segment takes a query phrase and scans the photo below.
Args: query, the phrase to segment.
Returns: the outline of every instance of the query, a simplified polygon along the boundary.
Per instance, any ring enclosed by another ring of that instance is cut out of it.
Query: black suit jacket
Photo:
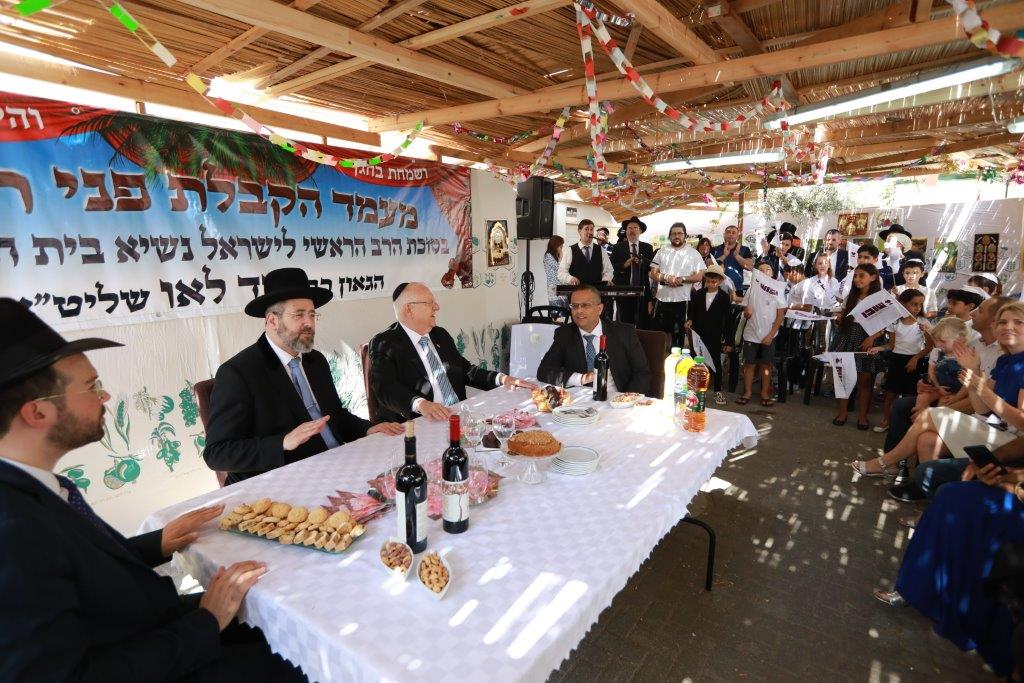
[[[0,681],[142,681],[153,682],[175,680],[216,661],[220,653],[219,623],[211,613],[198,607],[198,596],[179,597],[172,579],[159,576],[150,568],[166,561],[160,550],[160,531],[126,539],[111,527],[105,535],[35,478],[8,463],[0,462],[0,544],[5,549],[0,571]]]
[[[720,289],[715,293],[715,297],[710,306],[706,307],[707,290],[703,288],[692,295],[687,311],[688,320],[692,321],[692,328],[711,350],[722,343],[724,339],[730,339],[727,333],[733,319],[732,308],[729,295]],[[717,367],[719,361],[714,359]]]
[[[606,352],[609,358],[610,373],[618,390],[622,392],[630,391],[645,394],[651,392],[651,374],[647,359],[633,325],[625,323],[602,320],[602,330],[607,337]],[[538,380],[552,384],[564,384],[572,373],[587,373],[585,348],[580,329],[575,323],[559,327],[555,332],[551,346],[545,354],[538,368]]]
[[[414,416],[411,406],[414,400],[421,397],[433,401],[441,401],[433,396],[433,389],[418,351],[400,323],[396,322],[373,337],[369,344],[370,376],[371,388],[379,404],[378,415],[382,421],[403,421]],[[451,335],[443,327],[435,326],[428,335],[436,350],[454,391],[460,400],[466,400],[466,385],[483,390],[495,389],[498,373],[472,364],[460,354]]]
[[[844,249],[837,250],[836,267],[833,276],[841,282],[848,272],[848,252]],[[814,264],[818,257],[824,252],[820,250],[813,253],[810,259],[805,266],[805,275],[809,278],[816,275]]]
[[[206,430],[205,460],[211,469],[229,472],[226,483],[230,484],[325,451],[328,447],[321,436],[317,434],[291,452],[284,452],[283,440],[287,433],[311,418],[291,378],[265,336],[261,335],[258,341],[221,365],[216,374],[211,399],[210,415]],[[364,437],[371,424],[344,409],[333,382],[327,360],[320,352],[314,350],[302,355],[302,365],[314,396],[323,414],[331,416],[327,423],[336,439],[342,444]]]
[[[630,267],[624,267],[624,263],[631,255],[629,242],[625,239],[615,244],[610,257],[614,272],[612,284],[628,286],[630,282]],[[642,241],[638,241],[638,252],[641,258],[640,269],[640,275],[644,289],[645,297],[650,298],[650,275],[651,263],[654,258],[654,250],[652,245]]]

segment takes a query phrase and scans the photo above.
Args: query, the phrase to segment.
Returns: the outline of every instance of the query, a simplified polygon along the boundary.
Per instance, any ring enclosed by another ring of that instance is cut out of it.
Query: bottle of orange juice
[[[710,372],[702,356],[697,356],[694,364],[687,373],[687,405],[685,415],[685,430],[689,432],[703,432],[706,422],[706,395],[709,384]]]

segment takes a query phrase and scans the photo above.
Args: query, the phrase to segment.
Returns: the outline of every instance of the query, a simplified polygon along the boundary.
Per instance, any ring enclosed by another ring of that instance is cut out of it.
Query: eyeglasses
[[[568,306],[574,311],[584,310],[592,307],[602,305],[599,303],[572,303]]]
[[[98,398],[102,400],[105,393],[106,393],[102,383],[100,380],[96,380],[92,387],[82,390],[69,392],[53,395],[35,398],[34,401],[40,401],[52,399],[60,397],[89,392],[95,393]]]
[[[320,321],[322,314],[310,311],[312,312],[296,312],[285,314],[278,314],[281,318],[286,316],[295,321],[300,321],[305,319],[309,319],[315,321]]]

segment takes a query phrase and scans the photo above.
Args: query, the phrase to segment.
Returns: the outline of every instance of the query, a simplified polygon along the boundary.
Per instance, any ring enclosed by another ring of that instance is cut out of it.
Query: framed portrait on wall
[[[844,213],[838,215],[837,224],[837,228],[842,236],[849,237],[862,237],[868,235],[869,223],[869,215],[866,211],[862,213]]]
[[[955,242],[949,242],[937,240],[935,244],[934,258],[934,262],[938,267],[938,272],[946,274],[955,274],[958,254],[958,244]]]
[[[928,238],[926,237],[915,237],[911,239],[912,245],[911,249],[921,254],[927,258]]]
[[[987,233],[974,235],[974,247],[972,261],[972,270],[975,272],[984,272],[993,273],[997,271],[999,242],[1000,236],[996,233]]]
[[[501,220],[486,220],[487,234],[487,261],[488,267],[506,266],[510,264],[509,240],[506,222]]]

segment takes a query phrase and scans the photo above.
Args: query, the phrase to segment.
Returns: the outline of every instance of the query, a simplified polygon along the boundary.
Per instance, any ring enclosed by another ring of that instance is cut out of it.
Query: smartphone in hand
[[[977,467],[979,469],[991,464],[996,466],[1000,475],[1006,474],[1007,470],[1003,466],[996,458],[990,449],[983,445],[965,446],[964,451]]]

